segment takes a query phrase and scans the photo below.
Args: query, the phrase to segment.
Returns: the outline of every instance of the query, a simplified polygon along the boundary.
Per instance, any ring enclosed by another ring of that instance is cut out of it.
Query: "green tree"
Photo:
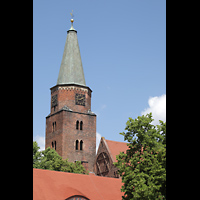
[[[39,165],[39,159],[40,161],[41,154],[39,150],[40,148],[35,140],[33,143],[33,168],[37,168],[38,163]]]
[[[80,161],[75,162],[77,163],[68,162],[68,160],[63,160],[61,156],[53,149],[52,149],[49,147],[43,151],[41,152],[38,151],[39,149],[37,142],[34,141],[33,144],[33,168],[46,169],[57,171],[69,172],[74,173],[84,174],[88,174],[88,172],[83,166]]]
[[[160,121],[160,125],[155,126],[150,123],[153,121],[152,117],[152,113],[143,116],[138,116],[135,120],[131,118],[127,121],[125,130],[128,132],[119,133],[124,136],[124,141],[128,141],[128,150],[124,153],[120,153],[117,157],[117,161],[115,165],[119,170],[118,172],[122,178],[123,185],[121,191],[125,193],[123,197],[124,200],[151,200],[166,199],[166,122]]]

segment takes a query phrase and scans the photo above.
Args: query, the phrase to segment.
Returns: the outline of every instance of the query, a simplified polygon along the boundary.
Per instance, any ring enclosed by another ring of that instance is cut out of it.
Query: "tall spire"
[[[77,36],[77,31],[74,29],[73,24],[74,21],[72,17],[71,22],[71,27],[67,32],[67,36],[62,60],[58,77],[57,81],[57,85],[60,84],[75,84],[82,85],[86,86],[83,68],[81,58],[79,46]],[[72,16],[73,18],[73,15],[74,14],[70,13]]]

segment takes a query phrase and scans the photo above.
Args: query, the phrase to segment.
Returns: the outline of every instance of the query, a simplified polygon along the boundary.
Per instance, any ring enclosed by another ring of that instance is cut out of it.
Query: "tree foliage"
[[[34,165],[36,169],[37,163],[38,163],[41,156],[41,152],[39,151],[40,147],[38,145],[36,141],[33,141],[33,167]]]
[[[119,133],[124,136],[124,140],[128,142],[128,150],[124,153],[120,153],[117,157],[117,161],[115,165],[119,170],[118,172],[122,178],[123,185],[121,191],[125,193],[123,197],[124,200],[151,200],[166,199],[166,122],[160,121],[160,125],[155,126],[150,123],[153,121],[152,117],[152,113],[143,116],[138,116],[135,120],[130,117],[126,124],[125,132]]]
[[[53,149],[52,149],[49,147],[43,151],[39,152],[40,146],[39,148],[36,141],[34,141],[33,144],[33,168],[46,169],[57,171],[69,172],[74,173],[84,174],[88,174],[88,172],[83,166],[81,163],[81,161],[77,161],[76,163],[68,162],[68,160],[63,160],[61,156]]]

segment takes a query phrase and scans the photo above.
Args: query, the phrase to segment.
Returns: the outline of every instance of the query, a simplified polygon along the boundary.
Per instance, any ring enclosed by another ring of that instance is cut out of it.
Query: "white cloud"
[[[97,132],[96,133],[96,153],[97,153],[99,145],[101,138],[101,134]]]
[[[39,151],[41,151],[45,150],[45,137],[44,137],[37,135],[33,138],[33,141],[36,141],[39,147],[40,147]]]
[[[148,101],[149,107],[145,109],[141,113],[141,115],[146,115],[148,113],[152,112],[153,117],[154,121],[153,120],[152,124],[157,125],[159,124],[159,120],[161,120],[165,122],[166,120],[166,94],[164,94],[160,96],[150,97]]]

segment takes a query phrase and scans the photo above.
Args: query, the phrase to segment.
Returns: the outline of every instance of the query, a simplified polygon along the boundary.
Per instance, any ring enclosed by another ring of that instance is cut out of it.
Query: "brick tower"
[[[86,85],[85,80],[77,37],[77,31],[73,27],[73,19],[71,19],[71,28],[67,32],[67,37],[64,49],[64,51],[56,86],[51,87],[51,103],[50,114],[46,118],[46,128],[45,149],[48,147],[54,148],[60,156],[64,159],[68,158],[69,162],[81,161],[87,170],[92,172],[96,154],[96,115],[91,110],[91,98],[92,90]]]

